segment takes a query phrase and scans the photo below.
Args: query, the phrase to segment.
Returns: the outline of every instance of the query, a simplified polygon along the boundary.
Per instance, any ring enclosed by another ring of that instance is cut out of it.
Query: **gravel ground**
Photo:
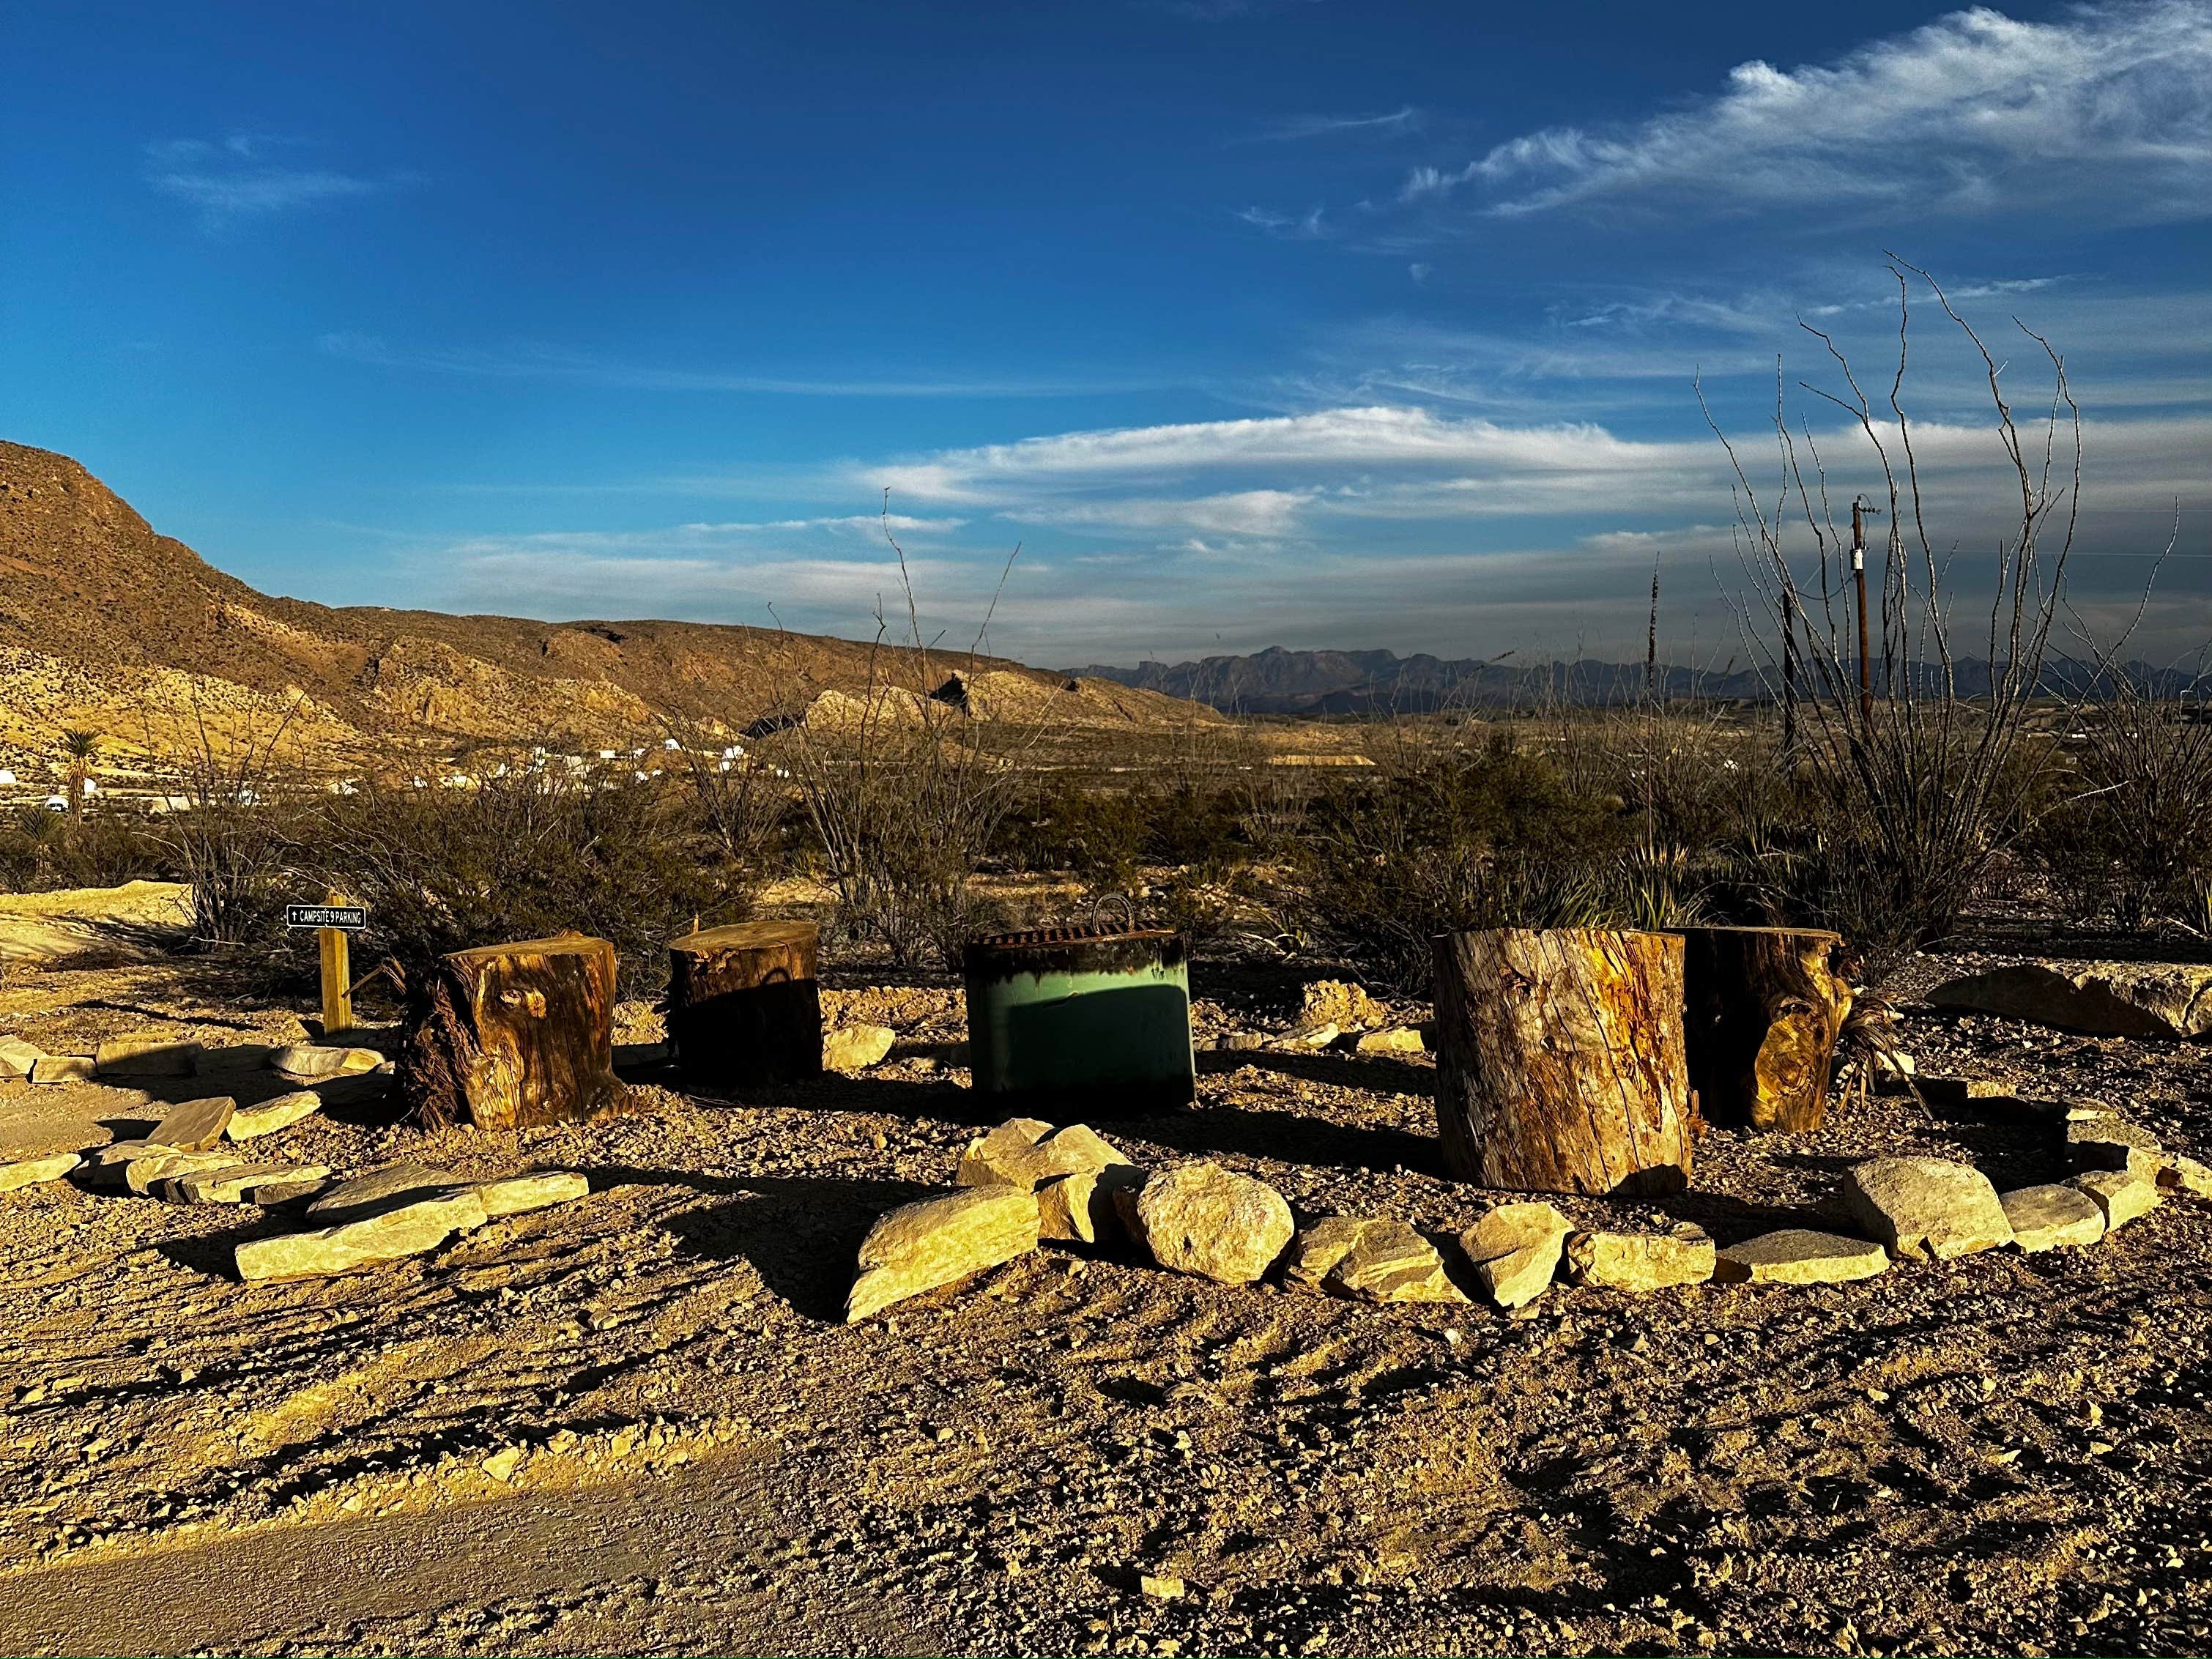
[[[2212,1206],[2179,1198],[2091,1249],[1984,1255],[1837,1287],[1700,1287],[1641,1296],[1558,1287],[1523,1318],[1482,1306],[1378,1307],[1176,1277],[1118,1255],[1054,1246],[858,1328],[837,1322],[858,1241],[883,1209],[942,1186],[979,1120],[941,1046],[961,1035],[956,994],[926,984],[833,994],[833,1015],[897,1026],[902,1047],[870,1075],[726,1101],[643,1085],[637,1115],[500,1138],[384,1126],[373,1100],[346,1101],[256,1147],[352,1172],[406,1157],[474,1176],[549,1166],[587,1171],[594,1192],[570,1206],[498,1221],[425,1258],[339,1280],[246,1287],[226,1273],[231,1246],[283,1218],[42,1186],[0,1197],[0,1651],[94,1653],[976,1652],[980,1653],[2203,1652],[2212,1646],[2212,1426],[2205,1414]],[[1147,1166],[1208,1156],[1275,1184],[1300,1214],[1385,1213],[1451,1232],[1498,1200],[1437,1172],[1425,1061],[1228,1052],[1202,1054],[1200,1110],[1092,1126]],[[1694,1218],[1723,1243],[1821,1212],[1850,1159],[1903,1150],[1971,1158],[2006,1188],[2063,1175],[2044,1128],[1877,1097],[1803,1137],[1706,1137],[1692,1190],[1662,1204],[1562,1203],[1578,1220],[1620,1229]],[[2212,1148],[2212,1048],[2059,1036],[2002,1020],[1906,1013],[1905,1042],[1925,1071],[2004,1076],[2036,1092],[2100,1096],[2185,1152]],[[0,979],[0,1026],[58,1046],[164,1021],[211,1042],[274,1041],[297,1022],[168,964]],[[1296,981],[1200,970],[1202,1028],[1287,1024]],[[0,1088],[0,1129],[53,1134],[57,1091]],[[78,1112],[123,1133],[149,1109],[86,1089]]]

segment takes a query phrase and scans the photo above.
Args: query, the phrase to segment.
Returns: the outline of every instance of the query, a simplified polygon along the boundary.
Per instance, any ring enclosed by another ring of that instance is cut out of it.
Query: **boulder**
[[[590,1193],[589,1181],[583,1174],[567,1171],[536,1171],[475,1183],[471,1188],[489,1218],[527,1212],[580,1199]]]
[[[2184,1156],[2168,1154],[2155,1176],[2156,1183],[2164,1189],[2183,1191],[2199,1197],[2212,1197],[2212,1169],[2196,1159]]]
[[[1058,1241],[1097,1243],[1127,1231],[1121,1224],[1121,1194],[1133,1194],[1144,1181],[1143,1171],[1134,1166],[1120,1163],[1095,1172],[1077,1172],[1046,1181],[1036,1189],[1042,1237]]]
[[[1295,1230],[1288,1204],[1270,1186],[1208,1161],[1182,1165],[1149,1177],[1138,1192],[1135,1202],[1138,1236],[1161,1267],[1231,1284],[1249,1283],[1261,1278],[1289,1243]]]
[[[453,1234],[482,1225],[486,1218],[481,1201],[471,1190],[414,1198],[368,1215],[313,1231],[246,1241],[235,1247],[235,1261],[240,1278],[250,1282],[290,1279],[346,1273],[423,1253],[437,1248]]]
[[[293,1080],[305,1082],[372,1072],[386,1062],[383,1054],[373,1048],[301,1043],[287,1045],[270,1052],[266,1065]]]
[[[97,1065],[93,1055],[41,1054],[36,1058],[29,1075],[32,1084],[43,1086],[55,1086],[71,1083],[93,1081]]]
[[[1553,1279],[1571,1225],[1562,1213],[1547,1202],[1522,1202],[1496,1206],[1461,1234],[1460,1245],[1474,1266],[1479,1284],[1501,1307],[1510,1309],[1522,1306],[1541,1296]]]
[[[892,1029],[880,1025],[860,1024],[841,1028],[823,1034],[822,1065],[825,1070],[848,1072],[863,1070],[878,1064],[887,1056],[897,1036]]]
[[[408,1161],[383,1167],[335,1184],[308,1206],[308,1213],[334,1223],[441,1191],[466,1186],[450,1173]]]
[[[2069,1121],[2065,1124],[2064,1137],[2069,1166],[2074,1171],[2119,1170],[2154,1178],[2165,1162],[2160,1140],[2145,1130],[2113,1116],[2084,1121]]]
[[[209,1150],[222,1139],[236,1106],[233,1097],[218,1096],[192,1100],[172,1106],[149,1137],[151,1140],[187,1150]]]
[[[249,1107],[235,1109],[225,1127],[225,1134],[232,1142],[242,1142],[277,1132],[320,1111],[323,1099],[316,1091],[304,1090],[284,1094]]]
[[[202,1046],[194,1042],[181,1041],[166,1034],[141,1033],[104,1041],[97,1048],[94,1068],[100,1078],[161,1077],[167,1078],[194,1076],[198,1071]]]
[[[857,1275],[848,1297],[847,1322],[857,1322],[902,1300],[956,1282],[1033,1250],[1039,1240],[1037,1203],[1032,1194],[1017,1186],[994,1184],[963,1189],[893,1210],[878,1219],[860,1247]]]
[[[1840,1198],[1850,1217],[1898,1257],[1923,1261],[1948,1259],[2009,1243],[2012,1234],[1996,1192],[1986,1176],[1969,1165],[1928,1157],[1877,1158],[1852,1166],[1844,1175]]]
[[[21,1081],[30,1078],[37,1063],[46,1057],[44,1051],[17,1036],[0,1036],[0,1082]]]
[[[2059,1247],[2094,1244],[2107,1231],[2104,1211],[2087,1193],[2064,1184],[2046,1184],[2016,1189],[2003,1194],[2001,1200],[2008,1221],[2013,1229],[2013,1243],[2023,1252],[2034,1253]]]
[[[1085,1125],[1078,1124],[1058,1129],[1036,1119],[1014,1118],[970,1142],[961,1154],[955,1177],[957,1186],[1013,1185],[1033,1190],[1049,1179],[1078,1173],[1095,1175],[1110,1167],[1128,1165],[1124,1155]]]
[[[1381,1303],[1467,1302],[1467,1297],[1450,1279],[1437,1248],[1406,1223],[1391,1218],[1327,1218],[1297,1235],[1285,1266],[1285,1282],[1298,1287]]]
[[[2162,1197],[2154,1180],[2136,1172],[2102,1170],[2076,1176],[2067,1184],[2087,1194],[2103,1212],[2107,1233],[2156,1208]]]
[[[1354,1052],[1364,1054],[1419,1054],[1426,1052],[1426,1047],[1419,1029],[1401,1026],[1361,1034],[1356,1043]]]
[[[1335,980],[1310,982],[1302,988],[1301,1012],[1296,1025],[1300,1030],[1314,1030],[1328,1024],[1340,1030],[1356,1030],[1379,1027],[1389,1022],[1389,1010],[1358,985]]]
[[[8,1192],[34,1184],[58,1180],[77,1168],[82,1161],[80,1155],[74,1152],[64,1152],[46,1157],[0,1164],[0,1192]]]
[[[169,1201],[191,1205],[237,1204],[257,1196],[262,1188],[319,1183],[330,1173],[326,1167],[310,1165],[234,1164],[166,1178],[156,1184],[156,1194]]]
[[[2013,965],[1948,981],[1929,992],[1925,1000],[1939,1007],[1991,1013],[2095,1036],[2197,1039],[2212,1032],[2212,964],[2082,963],[2041,961]]]
[[[1709,1281],[1714,1275],[1717,1255],[1712,1240],[1695,1224],[1684,1223],[1662,1234],[1576,1231],[1566,1243],[1565,1259],[1570,1277],[1576,1284],[1641,1292]]]
[[[1808,1229],[1785,1229],[1761,1235],[1717,1251],[1713,1279],[1723,1283],[1769,1283],[1797,1285],[1843,1282],[1872,1277],[1887,1270],[1890,1256],[1881,1245],[1860,1238]]]

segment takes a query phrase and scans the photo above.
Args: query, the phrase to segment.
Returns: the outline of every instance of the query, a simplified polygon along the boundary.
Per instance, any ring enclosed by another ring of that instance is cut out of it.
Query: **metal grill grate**
[[[995,949],[1018,949],[1115,939],[1152,938],[1165,939],[1175,937],[1171,929],[1094,924],[1083,926],[1059,926],[981,938],[973,942],[978,947]]]

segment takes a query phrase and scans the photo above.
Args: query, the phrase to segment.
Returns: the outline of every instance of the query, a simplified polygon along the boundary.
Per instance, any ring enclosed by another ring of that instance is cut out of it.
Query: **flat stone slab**
[[[1527,1304],[1543,1294],[1553,1279],[1572,1224],[1550,1203],[1533,1201],[1497,1206],[1460,1235],[1460,1246],[1474,1267],[1479,1285],[1499,1306],[1509,1310]]]
[[[236,1107],[233,1097],[216,1096],[188,1101],[170,1108],[149,1138],[155,1141],[188,1150],[210,1149],[222,1140]]]
[[[45,1054],[36,1060],[30,1073],[30,1082],[40,1086],[56,1086],[73,1083],[94,1081],[97,1064],[93,1055]]]
[[[289,1044],[270,1052],[266,1063],[270,1067],[295,1080],[307,1081],[372,1072],[385,1062],[383,1054],[374,1048],[313,1044]]]
[[[232,1164],[220,1168],[168,1178],[157,1184],[158,1195],[170,1201],[185,1204],[238,1204],[250,1200],[264,1187],[294,1186],[320,1182],[330,1171],[320,1165]]]
[[[2212,964],[2039,962],[2002,968],[1945,982],[1929,993],[1926,1000],[1938,1007],[1991,1013],[2091,1035],[2193,1039],[2212,1033]]]
[[[1721,1283],[1767,1283],[1796,1285],[1845,1282],[1876,1276],[1888,1268],[1890,1258],[1884,1245],[1864,1239],[1809,1229],[1784,1229],[1756,1237],[1717,1250],[1713,1279]]]
[[[61,1179],[76,1169],[82,1161],[80,1155],[75,1152],[63,1152],[42,1158],[0,1164],[0,1193]]]
[[[1267,1184],[1207,1161],[1185,1164],[1151,1176],[1138,1192],[1134,1205],[1139,1237],[1160,1267],[1230,1284],[1251,1283],[1265,1274],[1290,1243],[1296,1228],[1286,1200]]]
[[[2087,1192],[2064,1184],[2045,1184],[2018,1189],[2002,1194],[2002,1203],[2014,1233],[2014,1244],[2023,1252],[2034,1253],[2056,1248],[2095,1243],[2106,1231],[2106,1212]]]
[[[45,1052],[23,1039],[13,1036],[0,1036],[0,1082],[23,1080],[30,1077],[38,1060],[45,1057]]]
[[[468,1187],[452,1173],[409,1161],[386,1166],[336,1183],[308,1206],[309,1215],[325,1218],[331,1224],[392,1206],[416,1196]]]
[[[151,1196],[157,1183],[175,1176],[236,1166],[236,1155],[228,1152],[183,1150],[167,1152],[155,1152],[131,1159],[124,1167],[124,1184],[131,1193]]]
[[[324,1103],[320,1095],[313,1091],[304,1090],[288,1093],[256,1104],[234,1109],[226,1126],[225,1133],[233,1143],[259,1138],[279,1131],[319,1112]]]
[[[1682,1224],[1665,1233],[1576,1232],[1566,1241],[1565,1257],[1569,1276],[1576,1284],[1641,1292],[1709,1281],[1714,1274],[1717,1252],[1711,1238],[1692,1224]]]
[[[234,1257],[241,1279],[255,1282],[329,1276],[359,1271],[433,1250],[455,1233],[484,1224],[483,1206],[472,1190],[419,1198],[365,1217],[313,1231],[246,1241],[237,1245]]]
[[[1931,1158],[1888,1158],[1868,1160],[1851,1167],[1844,1175],[1840,1195],[1852,1219],[1898,1257],[1924,1261],[1947,1259],[2005,1245],[2011,1241],[2011,1231],[1997,1194],[1987,1177],[1969,1165]]]
[[[488,1218],[530,1212],[587,1196],[591,1188],[587,1177],[577,1172],[536,1171],[474,1183],[472,1189],[482,1203]]]
[[[2124,1171],[2095,1171],[2075,1176],[2068,1184],[2087,1194],[2104,1212],[2106,1232],[2112,1231],[2155,1208],[2162,1199],[2156,1182],[2138,1173]]]
[[[895,1209],[878,1219],[860,1247],[857,1274],[848,1297],[847,1322],[859,1321],[908,1297],[955,1283],[1034,1249],[1038,1241],[1037,1205],[1032,1193],[1017,1186],[994,1184],[965,1188]]]
[[[169,1078],[194,1076],[198,1071],[202,1045],[164,1034],[140,1033],[104,1041],[95,1053],[95,1067],[100,1077],[144,1077]]]
[[[2164,1163],[2160,1142],[2148,1132],[2114,1116],[2066,1122],[2064,1136],[2069,1165],[2076,1172],[2100,1170],[2123,1170],[2154,1177]]]
[[[2212,1196],[2212,1168],[2194,1158],[2181,1155],[2167,1154],[2155,1177],[2158,1185],[2166,1189],[2183,1191],[2199,1197]]]

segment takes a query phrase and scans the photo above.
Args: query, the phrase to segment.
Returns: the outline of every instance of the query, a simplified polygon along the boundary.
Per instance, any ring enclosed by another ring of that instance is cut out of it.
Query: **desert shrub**
[[[143,820],[119,813],[94,812],[76,819],[38,807],[28,807],[0,819],[0,890],[26,892],[115,885],[135,879],[171,878],[176,868],[167,849]]]
[[[620,955],[625,994],[647,994],[665,983],[667,940],[693,927],[742,920],[751,909],[746,876],[681,789],[660,784],[591,785],[561,775],[521,770],[465,790],[367,786],[354,796],[331,798],[317,814],[313,840],[295,845],[293,862],[299,872],[368,906],[371,925],[363,949],[387,954],[410,975],[441,954],[469,947],[578,931],[611,940]]]
[[[1033,781],[1010,805],[992,838],[991,852],[1017,872],[1068,872],[1097,890],[1124,890],[1134,881],[1149,830],[1149,805],[1140,790],[1117,783],[1087,783],[1066,773],[1054,773]]]
[[[1498,733],[1475,753],[1400,753],[1377,771],[1328,788],[1315,800],[1292,850],[1303,932],[1346,957],[1379,981],[1414,993],[1426,990],[1431,972],[1434,934],[1475,927],[1609,925],[1626,914],[1622,862],[1633,847],[1633,827],[1608,803],[1571,792],[1555,763]]]
[[[2136,932],[2161,921],[2191,925],[2205,882],[2212,877],[2212,844],[2204,833],[2212,818],[2212,726],[2191,721],[2178,701],[2148,694],[2121,676],[2101,706],[2087,714],[2051,804],[2036,817],[2027,838],[2028,850],[2046,872],[2061,902],[2080,920],[2108,915],[2121,928]]]

